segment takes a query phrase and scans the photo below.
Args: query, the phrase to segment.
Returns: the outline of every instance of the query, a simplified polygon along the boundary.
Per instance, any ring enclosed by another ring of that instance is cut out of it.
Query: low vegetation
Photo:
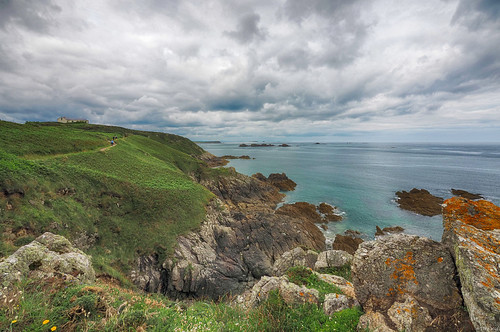
[[[214,171],[206,168],[202,162],[192,157],[203,153],[202,149],[187,139],[174,135],[136,131],[116,127],[96,126],[84,124],[30,123],[23,125],[0,121],[0,257],[9,254],[45,231],[49,231],[63,235],[92,255],[98,273],[105,273],[126,282],[124,277],[131,262],[138,254],[156,253],[163,257],[172,251],[177,236],[198,227],[205,215],[205,206],[213,196],[208,190],[194,181],[191,177],[213,176]],[[118,137],[117,144],[111,148],[110,141],[113,136]]]
[[[307,304],[290,306],[285,303],[278,292],[271,292],[270,297],[255,309],[246,310],[228,303],[219,303],[199,301],[191,303],[173,302],[160,295],[154,294],[142,294],[107,283],[98,283],[94,286],[69,284],[57,279],[40,282],[27,281],[9,290],[2,301],[8,304],[0,307],[0,326],[7,327],[7,331],[48,331],[52,330],[69,331],[222,331],[356,331],[356,326],[362,313],[359,308],[347,309],[329,316],[325,315],[322,309],[312,304]]]
[[[342,291],[336,286],[319,279],[317,275],[308,268],[303,266],[297,266],[288,269],[286,274],[289,281],[298,285],[304,285],[308,288],[315,289],[319,291],[320,301],[324,299],[325,295],[331,293],[342,294]]]
[[[210,169],[195,157],[205,152],[191,141],[176,135],[138,131],[117,127],[83,124],[34,123],[18,124],[0,121],[0,260],[47,231],[65,236],[78,247],[93,256],[93,264],[99,279],[95,285],[75,284],[55,278],[38,281],[28,280],[0,291],[0,330],[8,331],[287,331],[354,331],[361,314],[359,309],[348,309],[330,316],[325,315],[320,307],[310,304],[290,306],[285,303],[279,293],[274,293],[256,309],[247,310],[231,305],[229,301],[218,303],[200,301],[188,303],[171,301],[160,295],[143,293],[134,289],[126,277],[133,262],[139,254],[158,254],[160,261],[172,252],[177,236],[198,228],[205,216],[205,208],[214,195],[195,181],[227,174],[227,170]],[[323,294],[340,291],[299,269],[291,271],[289,277],[300,283],[319,290]],[[118,137],[115,147],[110,145],[111,137]]]

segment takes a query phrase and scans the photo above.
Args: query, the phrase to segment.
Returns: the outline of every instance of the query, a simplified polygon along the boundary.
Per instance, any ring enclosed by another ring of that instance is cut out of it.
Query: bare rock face
[[[225,158],[223,157],[218,157],[208,152],[206,152],[199,156],[198,157],[199,159],[206,162],[208,167],[217,167],[224,166],[230,162]]]
[[[156,262],[152,259],[141,258],[131,275],[135,283],[144,289],[162,293],[174,298],[199,297],[206,297],[214,299],[230,294],[238,294],[249,288],[261,277],[272,275],[274,262],[285,252],[301,246],[320,251],[325,250],[325,239],[320,229],[312,223],[296,218],[275,214],[274,209],[283,196],[277,188],[267,183],[234,172],[233,175],[201,183],[218,196],[207,208],[207,214],[205,220],[197,231],[178,237],[173,255],[164,262]]]
[[[451,193],[455,196],[457,196],[465,198],[470,200],[474,200],[483,199],[483,197],[479,194],[471,193],[464,190],[456,189],[451,189]]]
[[[317,206],[310,203],[304,202],[297,202],[292,204],[285,204],[277,209],[276,213],[306,220],[315,223],[327,223],[333,221],[338,221],[342,220],[342,215],[336,214],[335,207],[325,203],[322,203]]]
[[[19,281],[27,277],[39,279],[43,279],[55,276],[62,276],[68,280],[77,280],[83,283],[91,283],[95,281],[95,273],[91,263],[91,257],[76,248],[65,238],[61,236],[46,232],[30,243],[20,248],[10,256],[0,262],[0,286],[7,287],[14,282]]]
[[[422,325],[420,319],[428,312],[432,320],[444,316],[449,317],[462,310],[462,299],[454,279],[456,272],[453,260],[447,248],[442,244],[429,239],[410,235],[398,234],[362,243],[355,254],[352,266],[352,277],[357,299],[367,313],[374,312],[382,314],[390,328],[397,330],[402,326],[407,329],[421,330]],[[410,320],[395,315],[400,308],[411,306],[423,315]],[[429,321],[426,317],[425,324]]]
[[[308,288],[304,286],[299,286],[288,281],[287,277],[284,276],[280,277],[270,277],[264,276],[260,281],[255,284],[252,289],[237,297],[237,302],[242,306],[246,308],[252,308],[258,306],[260,303],[268,298],[271,291],[278,291],[279,293],[287,304],[299,304],[308,303],[319,304],[319,293],[317,290]]]
[[[331,315],[336,312],[356,306],[360,305],[355,298],[343,295],[331,293],[326,295],[323,305],[323,309],[326,315]]]
[[[442,242],[450,248],[455,260],[461,283],[461,288],[464,300],[475,328],[479,331],[499,331],[500,323],[500,208],[490,202],[482,200],[478,201],[473,201],[463,198],[455,197],[445,201],[443,212],[443,223],[444,229]]]
[[[427,190],[423,189],[418,189],[414,188],[408,192],[404,191],[400,191],[396,192],[397,200],[400,208],[420,214],[426,216],[432,216],[441,214],[443,199],[430,194]]]
[[[366,313],[360,317],[358,325],[357,330],[361,332],[367,331],[380,332],[397,332],[388,326],[387,320],[383,314],[376,312],[371,311],[371,312]]]
[[[363,243],[363,239],[359,238],[359,237],[347,235],[337,234],[334,241],[332,245],[332,249],[337,250],[341,250],[347,252],[352,255],[355,253],[361,243]]]
[[[275,261],[273,268],[273,275],[278,276],[282,276],[290,268],[296,266],[303,266],[311,268],[314,268],[316,262],[318,258],[318,254],[314,251],[310,250],[304,250],[301,246],[293,249],[282,254],[282,256]]]
[[[347,252],[340,250],[326,250],[328,251],[321,252],[318,256],[317,260],[314,266],[314,270],[319,270],[324,268],[335,267],[341,267],[348,264],[351,265],[353,258],[353,256]]]
[[[321,215],[317,211],[316,206],[310,203],[304,202],[298,202],[291,204],[285,204],[276,210],[278,214],[290,216],[295,218],[299,218],[303,220],[306,220],[317,223],[321,222]]]
[[[408,296],[404,302],[395,302],[388,310],[388,315],[391,320],[396,326],[398,331],[406,331],[410,332],[425,331],[427,327],[431,325],[432,319],[427,308],[420,306],[416,300],[410,296]]]
[[[279,190],[284,191],[292,191],[296,188],[296,183],[292,180],[288,178],[288,176],[284,173],[278,174],[280,173],[274,173],[270,174],[267,178],[262,174],[261,173],[257,173],[251,176],[258,179],[261,181],[266,182],[278,188]]]

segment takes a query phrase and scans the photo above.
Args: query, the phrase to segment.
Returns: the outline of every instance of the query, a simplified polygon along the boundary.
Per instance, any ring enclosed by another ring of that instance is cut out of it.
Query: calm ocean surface
[[[432,194],[445,198],[451,197],[450,188],[463,189],[473,193],[478,193],[494,203],[500,206],[500,145],[398,144],[364,143],[327,143],[323,144],[303,143],[293,144],[289,147],[276,147],[240,148],[238,144],[224,144],[198,144],[204,149],[218,156],[227,155],[249,155],[253,160],[232,160],[228,165],[236,168],[238,172],[249,175],[260,172],[267,176],[271,173],[279,173],[284,172],[297,183],[296,191],[288,192],[284,202],[289,203],[304,201],[316,204],[324,202],[337,206],[344,214],[344,221],[328,224],[327,237],[348,229],[358,230],[373,239],[376,225],[383,227],[398,225],[404,227],[406,233],[429,237],[440,242],[442,231],[442,216],[428,217],[422,216],[399,209],[395,201],[395,192],[399,190],[410,190],[415,187],[429,190]]]

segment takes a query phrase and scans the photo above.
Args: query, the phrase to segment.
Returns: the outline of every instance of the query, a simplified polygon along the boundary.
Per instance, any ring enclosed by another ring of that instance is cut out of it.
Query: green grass
[[[326,274],[330,274],[340,276],[349,281],[352,281],[351,274],[351,268],[350,264],[345,264],[344,266],[338,267],[331,267],[320,269],[320,273]]]
[[[218,176],[218,171],[207,169],[205,164],[191,156],[201,154],[203,150],[187,139],[174,135],[129,130],[123,128],[81,124],[31,123],[23,125],[0,121],[0,257],[11,253],[30,239],[48,231],[62,235],[73,241],[90,234],[97,240],[86,251],[94,256],[98,272],[108,273],[126,283],[124,276],[137,255],[155,253],[162,259],[172,251],[178,236],[198,227],[205,215],[205,207],[213,196],[207,189],[193,181],[191,177]],[[118,136],[117,145],[102,151],[112,136]],[[22,230],[27,236],[16,236]]]
[[[150,331],[311,331],[355,331],[362,312],[358,307],[344,310],[327,317],[318,306],[310,304],[288,306],[277,292],[271,292],[269,298],[256,308],[247,310],[225,303],[217,303],[200,301],[189,304],[181,302],[173,302],[156,294],[142,294],[107,284],[81,285],[65,282],[55,279],[40,282],[28,281],[11,288],[6,294],[7,304],[0,307],[0,326],[10,328],[14,331],[47,331],[53,326],[62,331],[135,331],[140,327]],[[46,320],[50,321],[46,324],[42,324]]]
[[[286,274],[290,282],[294,283],[298,285],[304,285],[308,288],[316,289],[319,293],[320,301],[321,303],[324,299],[325,295],[330,293],[343,294],[341,290],[336,286],[319,279],[317,275],[315,274],[309,269],[303,266],[297,266],[288,269]]]

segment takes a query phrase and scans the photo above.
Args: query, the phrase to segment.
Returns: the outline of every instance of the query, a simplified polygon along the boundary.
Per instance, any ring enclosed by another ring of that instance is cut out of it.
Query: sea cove
[[[495,144],[476,144],[454,145],[450,144],[352,143],[288,143],[291,147],[239,147],[239,143],[223,143],[221,144],[199,144],[202,148],[218,156],[227,155],[249,155],[252,159],[248,160],[236,159],[230,161],[227,167],[235,167],[238,172],[249,175],[259,172],[265,174],[285,172],[297,185],[296,189],[287,193],[283,203],[305,201],[315,204],[326,202],[338,207],[344,215],[344,221],[329,224],[325,236],[330,237],[347,229],[353,229],[364,233],[366,238],[373,238],[376,225],[383,227],[399,225],[405,228],[406,233],[429,237],[439,242],[442,234],[442,216],[426,217],[399,209],[395,201],[395,192],[399,190],[409,190],[413,188],[425,188],[435,195],[446,199],[452,197],[450,188],[461,189],[480,194],[497,205],[500,203],[500,146]]]

